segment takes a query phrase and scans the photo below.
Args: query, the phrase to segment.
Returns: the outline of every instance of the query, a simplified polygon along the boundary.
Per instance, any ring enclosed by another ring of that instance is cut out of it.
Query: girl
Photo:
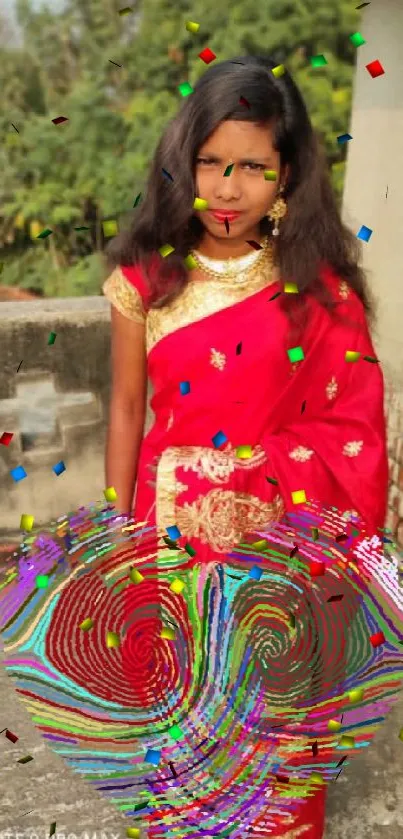
[[[222,562],[243,534],[276,521],[307,500],[338,508],[347,518],[358,514],[373,531],[385,525],[387,472],[382,373],[376,361],[367,321],[373,310],[358,259],[358,241],[341,223],[324,163],[302,97],[288,73],[273,74],[275,63],[263,58],[243,57],[210,66],[167,128],[156,150],[145,196],[132,227],[112,241],[108,254],[113,271],[102,288],[112,304],[112,356],[113,378],[106,460],[107,485],[116,487],[119,509],[156,526],[160,534],[171,535],[179,528],[179,544],[191,543],[197,563]],[[318,792],[276,836],[318,839],[323,835],[324,795]],[[143,437],[148,376],[154,391],[151,403],[155,416],[151,430]],[[265,829],[255,823],[253,829],[262,836]]]

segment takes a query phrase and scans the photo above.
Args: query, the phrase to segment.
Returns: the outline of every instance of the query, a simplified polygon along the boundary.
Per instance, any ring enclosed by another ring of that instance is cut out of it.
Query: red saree
[[[311,298],[302,347],[298,351],[288,344],[288,322],[274,295],[282,289],[278,282],[246,291],[219,289],[216,281],[190,284],[180,300],[161,310],[150,310],[146,320],[149,376],[154,390],[151,405],[155,415],[155,422],[143,441],[139,460],[134,512],[137,520],[156,524],[161,535],[174,524],[196,552],[193,562],[221,561],[245,533],[277,520],[306,500],[336,507],[348,517],[358,513],[373,531],[385,524],[388,474],[383,398],[383,378],[379,364],[364,359],[375,355],[361,302],[346,284],[326,270],[321,280],[329,286],[342,321],[336,320]],[[147,290],[139,269],[126,267],[114,272],[104,291],[115,306],[136,320],[147,316]],[[320,839],[323,833],[325,800],[323,791],[308,800],[292,823],[278,834],[289,839]],[[359,352],[358,361],[346,361],[346,351]],[[255,821],[253,831],[265,836]]]

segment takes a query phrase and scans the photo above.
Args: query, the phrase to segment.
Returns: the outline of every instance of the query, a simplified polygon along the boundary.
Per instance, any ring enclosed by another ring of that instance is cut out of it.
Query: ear
[[[287,184],[289,178],[290,172],[290,168],[289,164],[287,164],[281,169],[280,178],[280,183],[282,188],[285,188]]]

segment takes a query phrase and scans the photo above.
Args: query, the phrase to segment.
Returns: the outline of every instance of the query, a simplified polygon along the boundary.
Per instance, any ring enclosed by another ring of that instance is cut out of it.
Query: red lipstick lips
[[[211,210],[210,213],[216,220],[222,223],[227,219],[229,223],[235,221],[241,214],[241,212],[226,210]]]

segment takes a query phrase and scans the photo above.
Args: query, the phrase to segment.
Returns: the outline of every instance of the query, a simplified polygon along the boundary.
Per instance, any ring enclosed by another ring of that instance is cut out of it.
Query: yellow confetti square
[[[195,198],[193,206],[193,209],[200,211],[207,210],[208,208],[208,204],[207,200],[200,198]]]
[[[274,68],[272,70],[273,75],[277,78],[281,77],[285,72],[285,67],[283,64],[279,64],[281,65],[278,65]]]
[[[186,30],[193,33],[197,33],[200,27],[200,24],[195,22],[190,21],[186,21]]]
[[[92,628],[94,624],[93,620],[90,618],[86,618],[79,626],[79,628],[85,631],[86,631]]]
[[[138,828],[130,828],[130,827],[126,829],[126,836],[130,839],[139,839],[140,837],[140,829]]]
[[[29,532],[33,529],[34,520],[34,516],[25,514],[21,514],[20,525],[20,529]]]
[[[267,548],[268,546],[268,541],[265,539],[261,540],[259,540],[253,543],[252,544],[252,548],[256,549],[257,550],[263,550]]]
[[[171,591],[177,594],[180,594],[183,590],[185,586],[184,582],[177,578],[171,583],[170,589]]]
[[[401,741],[403,742],[403,727],[400,731],[398,736]]]
[[[349,749],[355,747],[355,738],[351,736],[345,735],[343,735],[339,741],[339,745],[343,748]]]
[[[118,231],[118,226],[116,221],[114,220],[110,220],[102,222],[104,236],[107,238],[113,237],[113,236],[117,235]]]
[[[138,584],[142,582],[144,580],[144,576],[136,569],[135,568],[131,568],[129,574],[130,579],[134,584]]]
[[[161,638],[170,640],[174,640],[176,636],[175,630],[167,627],[164,627],[161,632]]]
[[[355,688],[348,693],[348,698],[351,703],[353,703],[358,702],[362,700],[364,695],[364,689],[362,688]]]
[[[120,646],[120,639],[118,633],[112,631],[108,631],[107,634],[106,640],[106,644],[108,648],[115,648]]]
[[[104,491],[104,496],[107,502],[112,502],[116,501],[118,496],[117,495],[115,488],[111,486],[111,487],[106,488]]]
[[[192,270],[198,267],[198,265],[195,259],[192,254],[190,254],[184,259],[185,264],[188,269],[188,270]]]
[[[329,720],[328,725],[328,730],[334,732],[338,732],[341,728],[341,722],[340,722],[336,720]]]
[[[360,352],[354,351],[346,351],[345,356],[345,361],[348,362],[356,362],[360,357]]]
[[[159,252],[162,257],[165,257],[171,254],[175,249],[171,245],[167,244],[159,248]]]
[[[296,504],[305,503],[307,499],[306,500],[306,495],[304,490],[298,490],[300,491],[295,491],[291,493],[293,503]]]
[[[284,292],[287,293],[298,293],[298,286],[294,283],[285,283],[284,286]]]
[[[251,445],[243,445],[236,448],[236,457],[240,458],[241,459],[249,459],[251,458],[253,453]]]
[[[319,773],[315,772],[313,772],[310,777],[310,781],[313,783],[318,784],[323,784],[323,778]]]
[[[264,179],[268,181],[273,181],[273,182],[277,180],[277,172],[274,170],[264,170]]]

